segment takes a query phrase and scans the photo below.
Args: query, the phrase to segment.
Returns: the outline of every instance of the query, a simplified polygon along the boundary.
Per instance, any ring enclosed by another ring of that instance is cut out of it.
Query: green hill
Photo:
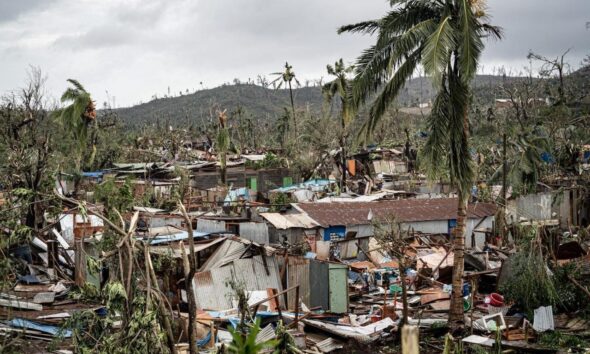
[[[215,88],[202,90],[189,94],[172,97],[154,99],[149,102],[126,108],[122,108],[115,110],[124,123],[129,126],[137,126],[159,122],[179,126],[193,123],[203,124],[215,118],[215,109],[219,108],[231,111],[241,106],[247,113],[258,119],[273,121],[282,113],[284,108],[290,106],[288,89],[275,90],[252,84],[243,84],[223,85]],[[423,77],[410,80],[402,90],[398,98],[398,105],[404,107],[416,106],[421,102],[427,102],[433,98],[435,92],[429,79]],[[510,84],[527,78],[506,77],[489,75],[478,75],[473,82],[474,91],[480,102],[493,102],[494,98],[500,98],[497,88],[503,84]],[[320,86],[310,86],[294,89],[294,99],[297,107],[319,112],[324,104]],[[574,72],[570,77],[579,81],[579,77],[586,78],[590,69],[586,67]]]

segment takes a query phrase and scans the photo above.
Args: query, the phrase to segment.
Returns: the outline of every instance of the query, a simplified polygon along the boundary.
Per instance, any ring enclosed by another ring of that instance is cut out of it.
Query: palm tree
[[[219,124],[218,128],[217,143],[216,149],[219,154],[220,160],[221,179],[221,183],[225,186],[227,181],[227,154],[230,148],[231,143],[230,138],[229,129],[227,125],[227,119],[226,110],[222,111],[218,111],[218,118]]]
[[[78,81],[73,79],[67,79],[72,87],[68,87],[61,97],[61,102],[68,105],[61,109],[55,111],[54,116],[61,124],[65,131],[69,133],[73,139],[76,147],[75,169],[77,176],[82,171],[82,160],[88,145],[88,134],[90,126],[96,123],[96,118],[97,114],[95,104],[90,95]],[[96,146],[92,143],[92,150],[88,158],[87,164],[92,164],[96,153]],[[76,194],[79,180],[78,176],[75,182],[74,192]]]
[[[355,111],[352,99],[351,82],[348,77],[354,70],[354,66],[345,66],[342,58],[333,65],[327,65],[327,71],[329,75],[335,76],[334,80],[325,84],[322,88],[326,101],[331,103],[336,97],[340,97],[340,120],[342,131],[340,137],[341,161],[342,165],[341,190],[345,192],[346,186],[346,176],[347,170],[346,161],[346,142],[348,135],[348,127],[350,123],[354,118]]]
[[[448,171],[448,177],[458,193],[457,225],[454,231],[454,263],[451,305],[449,320],[452,329],[460,327],[463,321],[462,279],[464,267],[464,248],[468,194],[474,178],[474,171],[468,142],[469,126],[468,113],[470,94],[470,83],[476,72],[480,55],[484,47],[483,38],[489,36],[501,38],[501,29],[487,24],[484,0],[390,0],[394,8],[381,19],[341,27],[338,32],[356,32],[377,35],[376,43],[364,51],[357,60],[356,73],[353,86],[353,99],[356,106],[363,104],[372,96],[377,95],[370,107],[369,118],[364,128],[366,134],[370,134],[391,103],[419,65],[423,67],[426,74],[431,77],[438,92],[427,121],[430,132],[423,154],[429,178],[439,179],[442,171]]]
[[[292,87],[292,81],[296,81],[295,82],[299,87],[301,83],[297,80],[294,70],[293,72],[293,67],[286,62],[285,65],[285,72],[279,72],[270,74],[278,77],[271,82],[272,85],[278,82],[277,90],[281,88],[283,84],[287,84],[289,91],[291,107],[293,118],[294,128],[295,132],[295,136],[297,136],[297,123],[294,103]]]

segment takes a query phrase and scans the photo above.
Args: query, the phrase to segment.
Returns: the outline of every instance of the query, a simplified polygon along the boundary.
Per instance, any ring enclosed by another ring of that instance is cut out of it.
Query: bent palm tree
[[[340,97],[340,120],[342,131],[340,138],[341,158],[342,167],[341,190],[345,192],[346,186],[346,176],[347,170],[346,161],[346,142],[348,135],[348,127],[355,115],[355,111],[352,99],[351,82],[348,77],[354,70],[353,66],[346,67],[341,58],[333,65],[327,65],[327,71],[329,75],[335,76],[334,80],[324,85],[322,89],[327,102],[332,102],[336,97]]]
[[[280,89],[282,85],[286,83],[289,90],[290,100],[294,126],[295,136],[297,136],[297,123],[294,102],[292,88],[292,81],[296,81],[295,82],[298,86],[300,84],[296,77],[294,70],[293,72],[293,67],[286,62],[285,65],[285,72],[279,72],[273,73],[270,75],[274,75],[279,76],[270,83],[272,84],[278,82],[277,88]]]
[[[90,125],[96,122],[96,118],[97,114],[95,104],[90,95],[78,81],[73,79],[67,79],[72,87],[68,87],[61,97],[61,103],[70,103],[67,106],[54,112],[54,117],[58,119],[65,131],[69,133],[73,139],[76,147],[76,153],[75,166],[76,174],[80,173],[82,169],[82,160],[85,152],[88,146],[88,133]],[[87,164],[92,164],[96,153],[96,148],[93,143],[92,150],[88,158]],[[78,179],[76,179],[74,190],[76,194],[78,185]]]
[[[470,95],[470,83],[476,72],[480,55],[484,47],[483,38],[487,36],[501,37],[501,29],[487,24],[483,0],[390,0],[393,9],[381,19],[341,27],[339,32],[356,32],[377,35],[376,43],[358,57],[353,88],[353,98],[356,106],[366,103],[372,96],[377,95],[370,108],[369,118],[364,127],[364,134],[370,134],[391,103],[418,66],[422,65],[438,90],[428,122],[430,133],[422,155],[427,164],[428,175],[432,179],[439,178],[443,170],[448,170],[448,177],[458,193],[457,225],[454,231],[454,265],[450,316],[449,323],[455,329],[463,322],[462,279],[464,267],[464,245],[468,194],[474,178],[472,162],[469,151],[468,136],[469,131],[468,110]]]

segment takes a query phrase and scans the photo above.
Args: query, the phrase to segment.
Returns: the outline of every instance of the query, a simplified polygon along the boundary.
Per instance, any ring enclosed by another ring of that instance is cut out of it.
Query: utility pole
[[[502,154],[503,158],[502,175],[503,175],[502,182],[502,201],[503,205],[504,213],[506,212],[507,196],[507,148],[506,133],[504,133],[503,136],[503,150]]]

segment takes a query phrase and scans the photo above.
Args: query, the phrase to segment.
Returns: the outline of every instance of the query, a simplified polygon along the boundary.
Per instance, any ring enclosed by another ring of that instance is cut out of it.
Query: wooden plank
[[[17,308],[30,310],[41,311],[43,310],[43,306],[39,304],[34,303],[15,300],[11,300],[3,299],[0,298],[0,306]]]
[[[450,299],[450,294],[448,293],[443,292],[439,292],[437,293],[421,295],[421,304],[423,305],[428,304],[434,302],[438,300],[443,300]]]
[[[32,285],[22,284],[18,284],[12,289],[16,292],[44,292],[48,291],[51,286],[51,284],[44,284]]]
[[[450,309],[450,300],[444,300],[440,301],[437,301],[430,304],[431,308],[436,311],[449,311]]]

